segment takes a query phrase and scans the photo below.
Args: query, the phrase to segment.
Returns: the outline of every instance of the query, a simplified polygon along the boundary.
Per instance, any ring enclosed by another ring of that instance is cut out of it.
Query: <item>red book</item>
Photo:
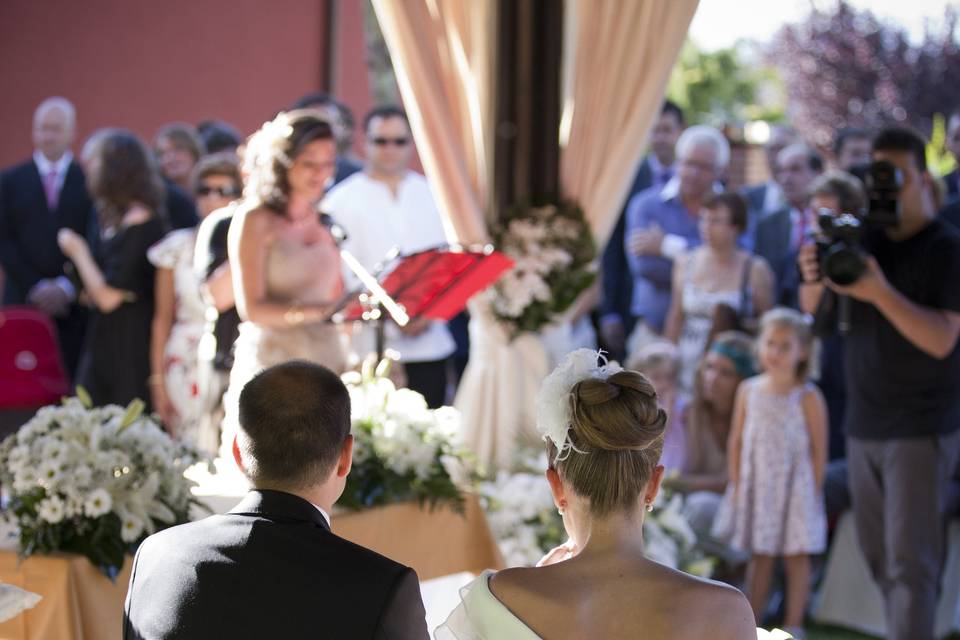
[[[401,257],[380,283],[387,294],[402,307],[411,318],[424,317],[435,320],[448,321],[465,307],[470,298],[493,283],[507,270],[514,265],[511,259],[496,251],[473,251],[451,248],[427,250]],[[345,309],[345,321],[361,320],[365,309],[359,300],[354,300]]]

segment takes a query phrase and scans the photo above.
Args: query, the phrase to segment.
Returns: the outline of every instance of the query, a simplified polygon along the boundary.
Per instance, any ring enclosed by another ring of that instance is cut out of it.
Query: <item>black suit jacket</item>
[[[6,274],[6,281],[2,304],[25,304],[28,293],[41,280],[65,276],[64,266],[67,261],[57,245],[57,232],[65,226],[84,236],[93,217],[93,208],[86,188],[84,175],[79,165],[72,161],[68,167],[54,212],[49,209],[39,171],[33,159],[24,163],[10,168],[0,174],[0,261]],[[78,364],[86,327],[87,311],[75,302],[65,317],[55,318],[61,354],[68,373],[72,378]]]
[[[41,280],[64,275],[65,258],[57,243],[57,231],[66,226],[85,236],[92,209],[81,168],[74,161],[69,164],[55,212],[49,210],[39,171],[34,160],[7,169],[0,176],[0,260],[7,275],[7,282],[4,299],[5,304],[23,304],[28,293]]]
[[[135,557],[124,615],[124,638],[231,638],[428,639],[417,575],[413,570],[332,534],[320,512],[310,503],[286,492],[253,490],[230,513],[167,529],[146,539]]]
[[[602,275],[603,295],[600,307],[600,315],[618,315],[629,333],[632,328],[630,309],[633,289],[633,280],[627,260],[624,244],[626,217],[626,204],[637,194],[652,186],[653,176],[648,160],[644,158],[639,167],[614,230],[604,250],[602,258]]]

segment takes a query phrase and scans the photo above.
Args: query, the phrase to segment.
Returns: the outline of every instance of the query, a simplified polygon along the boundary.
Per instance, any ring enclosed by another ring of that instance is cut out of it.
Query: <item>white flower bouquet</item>
[[[524,332],[538,332],[570,307],[581,293],[591,285],[596,276],[596,247],[582,211],[576,204],[565,202],[541,206],[518,205],[505,211],[501,223],[492,230],[497,249],[515,261],[513,265],[490,290],[492,310],[496,318],[508,327],[513,338]]]
[[[82,554],[112,579],[122,569],[125,554],[132,552],[143,538],[156,530],[188,521],[190,506],[195,502],[190,491],[192,484],[182,472],[197,459],[194,451],[170,438],[153,419],[143,414],[143,403],[136,399],[127,409],[114,405],[92,408],[87,395],[78,389],[79,398],[65,399],[62,405],[43,407],[27,424],[0,444],[0,480],[6,492],[6,511],[18,527],[21,556],[62,551]]]
[[[541,469],[547,469],[547,457],[544,453],[522,463],[518,472],[500,471],[494,480],[480,484],[481,503],[486,511],[489,525],[508,566],[532,566],[553,548],[565,542],[566,536],[561,518],[554,504],[549,485]],[[709,577],[713,570],[715,560],[707,556],[697,547],[696,537],[682,513],[683,499],[678,493],[668,497],[662,491],[652,510],[644,519],[643,536],[647,556],[654,561],[698,576]]]
[[[363,373],[349,372],[342,377],[350,392],[352,412],[352,433],[354,437],[353,466],[338,506],[356,509],[412,500],[416,500],[433,508],[443,502],[462,512],[465,502],[461,488],[469,484],[472,476],[465,453],[459,444],[460,414],[450,406],[430,411],[422,395],[408,389],[396,389],[387,376],[383,363],[375,373],[368,364]]]

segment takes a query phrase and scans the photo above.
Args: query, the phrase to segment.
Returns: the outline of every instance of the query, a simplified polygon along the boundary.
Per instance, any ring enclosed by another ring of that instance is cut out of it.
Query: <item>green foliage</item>
[[[947,126],[946,117],[940,113],[935,113],[932,119],[932,133],[926,151],[927,164],[930,171],[935,175],[943,176],[952,171],[956,166],[956,160],[946,147]]]
[[[783,119],[782,105],[767,98],[782,92],[778,76],[774,70],[762,65],[744,64],[742,52],[737,47],[708,52],[702,51],[689,39],[685,44],[669,79],[667,96],[682,108],[689,123],[694,124],[701,123],[721,127],[726,124],[757,120],[778,121]]]

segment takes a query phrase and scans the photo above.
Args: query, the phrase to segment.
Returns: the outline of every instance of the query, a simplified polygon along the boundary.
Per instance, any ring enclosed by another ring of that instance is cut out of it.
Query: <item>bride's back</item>
[[[652,505],[664,467],[658,466],[667,418],[647,377],[633,371],[594,369],[572,374],[580,380],[571,385],[567,380],[581,358],[587,367],[595,354],[576,352],[548,378],[540,395],[542,427],[554,444],[548,476],[572,543],[580,549],[570,560],[539,568],[505,570],[490,580],[490,593],[537,635],[547,640],[574,638],[633,639],[726,638],[756,638],[753,616],[745,597],[733,588],[682,574],[645,558],[642,539],[643,505]],[[561,408],[559,416],[551,407]]]
[[[612,640],[659,639],[756,639],[756,632],[752,612],[743,595],[732,587],[687,575],[645,559],[625,558],[614,552],[591,556],[587,554],[548,567],[502,570],[491,579],[490,588],[494,596],[537,635],[545,640],[600,638]]]

